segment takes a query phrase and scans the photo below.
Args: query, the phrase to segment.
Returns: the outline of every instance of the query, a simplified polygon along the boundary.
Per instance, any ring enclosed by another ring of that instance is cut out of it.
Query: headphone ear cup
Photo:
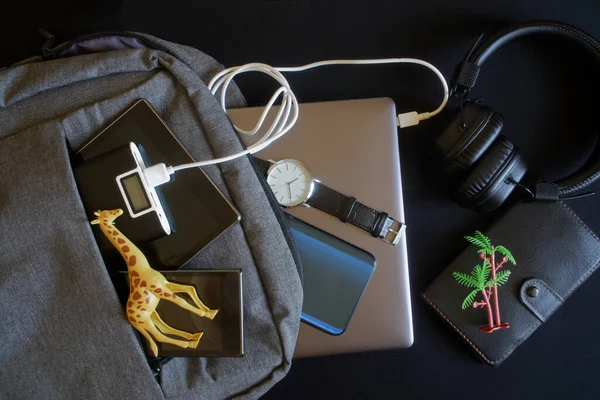
[[[503,127],[503,117],[489,107],[480,105],[476,103],[469,103],[464,106],[462,111],[458,113],[455,119],[437,140],[435,145],[437,152],[442,156],[444,172],[453,173],[467,170],[479,160],[496,139]]]
[[[506,200],[513,190],[515,185],[506,181],[510,178],[518,182],[522,179],[527,169],[526,165],[512,142],[504,136],[500,136],[489,149],[456,192],[456,200],[461,206],[473,209],[477,211],[490,211],[498,207]]]

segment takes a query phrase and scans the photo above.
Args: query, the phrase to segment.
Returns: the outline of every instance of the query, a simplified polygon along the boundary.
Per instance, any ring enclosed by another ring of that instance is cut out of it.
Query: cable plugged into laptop
[[[420,121],[428,119],[433,116],[437,115],[437,112],[430,112],[418,113],[415,111],[404,113],[397,115],[397,123],[398,127],[403,128],[418,125]]]
[[[226,94],[229,85],[237,75],[248,72],[259,72],[269,75],[281,85],[275,92],[265,107],[255,127],[250,130],[245,130],[233,125],[237,132],[244,135],[253,135],[260,131],[269,112],[277,100],[281,97],[281,103],[278,111],[273,121],[264,134],[257,142],[245,150],[225,157],[180,165],[172,167],[161,164],[148,168],[148,182],[155,182],[159,185],[170,180],[169,176],[180,170],[199,167],[221,163],[233,160],[240,157],[259,152],[284,135],[292,129],[299,117],[299,107],[297,99],[282,72],[299,72],[319,67],[334,65],[355,65],[400,64],[411,64],[423,66],[434,72],[443,87],[443,98],[439,107],[432,111],[419,113],[415,110],[397,115],[397,125],[402,128],[418,125],[420,121],[428,119],[440,113],[447,104],[449,93],[448,85],[444,77],[436,67],[423,60],[411,58],[389,58],[387,59],[353,60],[333,60],[321,61],[296,67],[274,67],[261,63],[251,63],[225,69],[213,77],[207,87],[215,97],[220,90],[218,97],[222,108],[226,113]]]
[[[280,72],[299,72],[318,67],[333,65],[370,65],[399,63],[420,65],[429,69],[436,74],[443,88],[443,100],[438,108],[430,112],[419,113],[415,110],[397,115],[397,125],[402,128],[418,125],[420,121],[428,119],[440,113],[447,104],[449,93],[448,85],[444,77],[436,67],[423,60],[411,58],[389,58],[387,59],[355,60],[335,60],[321,61],[297,67],[272,67],[266,64],[252,63],[226,69],[214,77],[208,85],[209,89],[215,95],[221,89],[220,99],[222,108],[226,111],[225,100],[225,93],[229,84],[236,75],[246,72],[260,72],[270,75],[282,85],[274,94],[265,109],[254,129],[250,131],[245,131],[239,128],[235,127],[240,134],[255,134],[261,127],[267,114],[279,96],[283,95],[281,108],[288,107],[285,111],[285,117],[277,116],[265,136],[267,137],[274,133],[273,141],[278,137],[279,131],[291,129],[297,118],[298,109],[296,99],[287,81]]]

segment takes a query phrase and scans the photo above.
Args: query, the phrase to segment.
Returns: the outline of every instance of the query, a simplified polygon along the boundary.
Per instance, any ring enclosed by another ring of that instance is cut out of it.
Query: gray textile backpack
[[[242,151],[242,145],[227,117],[204,84],[222,67],[213,59],[200,51],[142,34],[107,32],[87,36],[46,51],[45,57],[34,57],[0,71],[0,319],[0,398],[148,399],[163,398],[183,399],[258,398],[286,374],[290,366],[299,327],[302,296],[300,263],[281,211],[249,157],[205,168],[206,172],[242,214],[242,220],[189,263],[190,268],[244,269],[244,315],[245,355],[240,358],[177,358],[164,365],[160,373],[154,372],[127,321],[98,249],[76,188],[69,159],[69,148],[76,151],[141,97],[149,101],[192,155],[199,161]],[[229,92],[230,106],[245,106],[245,101],[236,86]]]

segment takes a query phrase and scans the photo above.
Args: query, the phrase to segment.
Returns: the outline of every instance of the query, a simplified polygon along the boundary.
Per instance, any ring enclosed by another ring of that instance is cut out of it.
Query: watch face
[[[289,159],[279,161],[272,165],[268,172],[267,181],[280,205],[287,207],[293,207],[304,203],[309,198],[312,193],[313,185],[313,181],[308,171],[303,164],[298,161]]]

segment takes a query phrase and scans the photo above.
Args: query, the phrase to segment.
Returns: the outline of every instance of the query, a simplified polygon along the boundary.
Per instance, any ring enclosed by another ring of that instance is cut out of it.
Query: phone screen
[[[361,297],[368,284],[376,266],[375,258],[369,253],[315,227],[290,216],[286,215],[300,254],[303,266],[304,286],[304,300],[302,310],[302,321],[333,335],[338,335],[344,332]]]

